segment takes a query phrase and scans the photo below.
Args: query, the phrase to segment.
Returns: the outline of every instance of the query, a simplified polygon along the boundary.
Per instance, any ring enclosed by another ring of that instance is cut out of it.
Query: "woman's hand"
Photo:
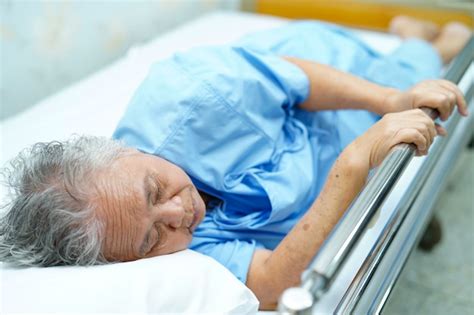
[[[433,120],[420,109],[413,109],[404,112],[387,114],[366,132],[349,145],[353,153],[360,163],[369,163],[368,167],[371,169],[379,165],[393,147],[401,143],[410,143],[415,144],[418,156],[426,155],[436,135],[446,135],[446,130],[439,125],[435,124]]]
[[[389,94],[385,99],[384,109],[386,113],[393,112],[398,112],[423,107],[429,107],[435,109],[439,112],[441,120],[447,120],[455,107],[457,105],[459,113],[464,116],[468,116],[467,105],[462,93],[456,85],[449,81],[445,80],[426,80],[414,86],[406,92],[395,91]]]

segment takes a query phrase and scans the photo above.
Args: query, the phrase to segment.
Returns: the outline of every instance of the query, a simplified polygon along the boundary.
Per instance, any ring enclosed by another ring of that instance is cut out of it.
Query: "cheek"
[[[112,243],[108,248],[108,254],[111,259],[121,261],[130,261],[135,260],[139,257],[136,256],[135,249],[136,245],[133,243],[135,238],[132,229],[124,229],[126,230],[121,230],[114,233]]]
[[[158,249],[156,253],[150,256],[155,256],[169,254],[183,250],[187,249],[192,239],[192,235],[187,232],[181,231],[176,231],[167,235],[167,239],[165,243],[162,247]]]

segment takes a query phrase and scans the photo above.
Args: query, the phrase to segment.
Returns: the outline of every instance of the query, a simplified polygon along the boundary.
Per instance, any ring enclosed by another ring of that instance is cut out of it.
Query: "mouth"
[[[191,233],[193,233],[197,226],[198,220],[198,215],[196,209],[193,214],[193,217],[192,222],[188,229]]]
[[[199,211],[196,204],[195,198],[193,196],[193,202],[192,200],[193,206],[193,216],[191,224],[189,227],[189,229],[191,233],[194,232],[194,231],[199,223],[199,219],[200,215],[199,216]]]
[[[193,233],[199,223],[200,223],[202,215],[202,209],[201,209],[198,201],[196,196],[197,192],[196,192],[192,194],[192,201],[193,213],[193,217],[192,222],[188,229],[189,229],[190,232]]]

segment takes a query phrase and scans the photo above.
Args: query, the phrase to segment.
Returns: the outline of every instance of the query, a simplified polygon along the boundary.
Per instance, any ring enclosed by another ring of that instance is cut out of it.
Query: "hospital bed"
[[[381,310],[405,263],[431,216],[431,210],[438,194],[443,188],[451,166],[472,133],[474,115],[461,119],[455,114],[446,124],[450,134],[449,138],[436,140],[428,157],[401,157],[398,152],[390,159],[402,162],[398,171],[394,171],[395,161],[385,161],[387,172],[398,173],[390,179],[395,185],[381,190],[382,200],[373,201],[374,188],[370,188],[363,201],[375,204],[369,210],[354,203],[341,222],[347,221],[348,216],[356,216],[361,223],[350,228],[340,223],[303,277],[303,286],[285,292],[279,305],[281,313],[295,314],[328,313],[376,313]],[[120,312],[163,313],[212,313],[251,314],[257,312],[258,303],[254,295],[228,271],[210,258],[189,250],[174,254],[131,262],[89,267],[18,268],[3,264],[0,268],[0,313],[35,312],[116,313]],[[36,142],[66,139],[72,134],[84,134],[110,136],[136,88],[145,77],[151,64],[176,52],[200,45],[229,43],[250,32],[272,28],[287,23],[286,19],[243,13],[217,12],[200,18],[160,36],[146,44],[131,48],[126,56],[77,83],[40,102],[26,111],[1,122],[1,160],[2,166],[23,148]],[[358,30],[354,30],[365,42],[385,54],[398,46],[398,39],[388,34]],[[471,54],[465,58],[468,62],[459,67],[460,86],[463,92],[472,96],[472,82],[474,71]],[[389,177],[374,174],[372,179],[380,184]],[[470,112],[474,112],[472,97],[469,100]],[[2,197],[7,193],[2,186]]]

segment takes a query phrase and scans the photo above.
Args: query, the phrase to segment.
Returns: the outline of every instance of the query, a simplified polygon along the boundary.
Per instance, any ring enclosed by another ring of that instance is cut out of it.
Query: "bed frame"
[[[408,15],[417,18],[429,20],[441,25],[451,21],[459,21],[474,28],[473,7],[466,1],[432,1],[420,0],[416,1],[398,0],[337,0],[333,1],[321,0],[243,0],[244,8],[250,10],[254,10],[259,13],[295,19],[314,19],[323,20],[352,27],[381,30],[382,32],[386,30],[392,18],[398,15]]]

